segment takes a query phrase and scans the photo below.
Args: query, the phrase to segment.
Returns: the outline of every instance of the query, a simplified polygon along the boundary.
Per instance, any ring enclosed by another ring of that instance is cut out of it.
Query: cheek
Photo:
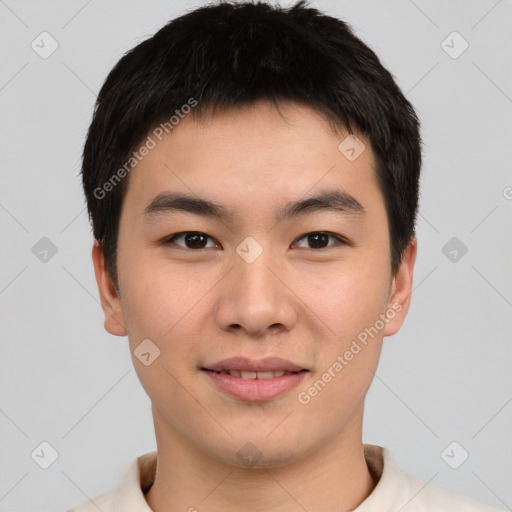
[[[195,326],[202,324],[197,316],[200,310],[201,296],[204,296],[205,284],[176,273],[171,274],[160,268],[157,274],[155,267],[148,265],[153,271],[144,273],[140,272],[130,274],[129,280],[125,280],[123,308],[133,363],[140,381],[147,394],[158,404],[167,402],[177,404],[181,399],[179,382],[183,382],[190,368],[183,362],[191,360],[191,355],[197,347],[193,341]],[[148,338],[153,345],[149,347],[150,357],[154,357],[152,351],[157,355],[147,367],[139,358],[141,343]]]
[[[374,327],[380,316],[385,310],[387,295],[387,281],[376,278],[380,275],[377,271],[376,277],[360,272],[357,278],[352,274],[336,279],[331,279],[329,283],[314,289],[314,298],[312,291],[309,297],[323,325],[327,325],[326,336],[318,338],[316,351],[321,356],[307,385],[299,390],[298,402],[308,408],[308,416],[311,428],[322,429],[337,429],[348,421],[362,402],[371,383],[378,364],[384,331],[379,328],[375,331]]]
[[[123,306],[129,334],[147,337],[163,341],[189,317],[198,306],[210,284],[199,278],[197,272],[176,271],[176,267],[169,265],[155,265],[153,261],[146,264],[139,264],[140,270],[132,272],[127,268],[126,277],[123,282],[124,299]]]
[[[378,363],[384,332],[384,324],[379,316],[386,311],[389,288],[388,274],[383,263],[374,262],[370,265],[361,265],[361,260],[350,269],[331,270],[324,279],[306,280],[302,291],[307,298],[306,303],[322,322],[316,326],[321,325],[325,335],[317,338],[317,353],[321,355],[314,375],[315,389],[309,389],[315,397],[313,408],[318,407],[318,411],[326,410],[333,415],[333,420],[344,414],[362,400],[369,386]],[[335,403],[343,404],[343,408],[336,407]]]
[[[386,268],[381,264],[372,262],[372,264],[364,265],[357,264],[357,268],[349,268],[345,266],[326,268],[322,275],[303,272],[301,276],[298,295],[307,307],[311,311],[323,322],[327,332],[342,344],[355,337],[364,329],[373,325],[386,308],[388,299],[390,278]]]
[[[213,308],[212,300],[215,294],[209,293],[219,279],[217,273],[206,270],[200,271],[191,265],[189,271],[183,265],[178,272],[175,265],[153,263],[144,264],[137,273],[131,273],[126,281],[123,305],[123,309],[133,361],[143,385],[150,396],[158,390],[149,391],[147,386],[152,386],[151,379],[156,378],[158,374],[167,371],[180,380],[189,378],[203,339],[210,338],[212,324],[208,317]],[[156,374],[147,370],[136,357],[135,351],[141,342],[146,339],[152,340],[160,352],[155,364],[161,370]]]

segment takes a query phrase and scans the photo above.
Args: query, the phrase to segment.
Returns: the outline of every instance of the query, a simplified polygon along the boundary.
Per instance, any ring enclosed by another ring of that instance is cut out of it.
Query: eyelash
[[[322,250],[327,249],[336,245],[350,245],[350,242],[338,235],[325,231],[315,231],[304,234],[296,240],[299,241],[311,235],[326,235],[330,237],[335,238],[338,242],[338,244],[329,244],[328,246],[319,248],[307,247],[307,249],[318,251]],[[201,235],[206,237],[211,240],[215,240],[207,234],[197,231],[189,231],[187,232],[183,232],[177,233],[171,236],[164,239],[163,244],[166,245],[173,243],[175,243],[174,241],[187,235],[192,234]],[[197,251],[209,248],[207,247],[196,249],[190,248],[182,246],[178,246],[181,248],[186,250]]]

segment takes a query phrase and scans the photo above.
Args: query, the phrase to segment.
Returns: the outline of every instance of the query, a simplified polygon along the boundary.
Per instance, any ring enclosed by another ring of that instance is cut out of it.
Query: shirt
[[[373,491],[353,512],[498,512],[496,509],[462,495],[436,488],[415,477],[400,470],[396,465],[389,451],[379,446],[364,444],[365,458],[370,472],[377,483]],[[98,512],[98,508],[103,512],[153,512],[147,503],[144,496],[153,483],[156,470],[157,452],[153,451],[140,456],[132,461],[126,470],[118,487],[95,498],[93,504],[90,500],[67,512]]]

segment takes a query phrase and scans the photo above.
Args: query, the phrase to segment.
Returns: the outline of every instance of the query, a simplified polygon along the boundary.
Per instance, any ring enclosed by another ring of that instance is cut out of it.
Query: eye
[[[216,243],[213,238],[202,232],[191,231],[174,234],[163,241],[164,245],[175,244],[183,248],[196,250],[219,247],[220,244]],[[324,249],[336,245],[346,245],[349,243],[341,237],[332,233],[320,232],[313,232],[303,235],[295,244],[297,247],[309,249]],[[335,243],[329,243],[330,238]]]
[[[305,235],[300,238],[297,243],[299,247],[303,248],[316,249],[323,249],[329,247],[333,245],[346,245],[349,243],[339,236],[326,232],[313,232]],[[339,243],[329,244],[329,238],[334,239]],[[301,240],[305,240],[305,243],[310,245],[308,246],[300,245]]]
[[[213,239],[204,233],[192,231],[188,232],[178,233],[169,237],[164,240],[164,245],[174,243],[186,249],[202,249],[214,247],[217,247],[217,244],[213,242]],[[208,245],[208,240],[212,240],[212,244]]]

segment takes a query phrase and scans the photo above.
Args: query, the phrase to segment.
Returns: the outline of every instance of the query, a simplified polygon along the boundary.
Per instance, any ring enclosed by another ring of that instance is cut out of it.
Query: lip
[[[241,400],[250,402],[267,401],[277,398],[298,385],[302,381],[309,370],[285,359],[275,357],[271,357],[259,360],[253,360],[243,357],[233,357],[200,369],[216,387],[230,395]],[[216,372],[233,370],[259,372],[272,372],[285,371],[284,375],[267,379],[245,379],[224,373],[215,373]]]
[[[267,401],[274,399],[282,395],[296,386],[302,381],[307,373],[307,371],[300,371],[296,373],[289,373],[281,376],[268,379],[244,379],[240,377],[235,377],[228,374],[222,374],[202,369],[203,373],[219,388],[225,392],[239,399],[250,402]]]
[[[224,370],[257,371],[255,372],[274,371],[297,372],[303,370],[307,370],[307,368],[300,366],[285,359],[277,357],[269,357],[258,360],[246,358],[247,357],[232,357],[210,365],[204,366],[203,369],[210,370],[218,372]]]

